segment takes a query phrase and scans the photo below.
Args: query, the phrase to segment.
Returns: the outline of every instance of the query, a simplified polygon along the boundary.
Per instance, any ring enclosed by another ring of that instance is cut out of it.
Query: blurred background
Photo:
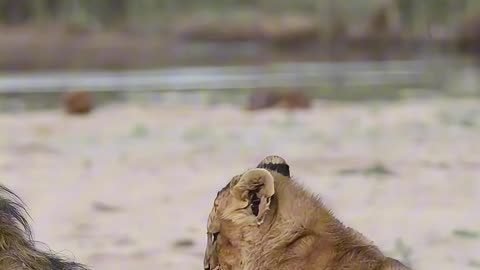
[[[216,193],[233,176],[257,164],[265,155],[278,154],[287,160],[296,179],[321,196],[343,222],[363,233],[386,253],[417,269],[480,269],[480,181],[480,81],[480,2],[475,0],[240,0],[0,0],[0,144],[0,182],[17,192],[27,203],[36,239],[56,251],[98,269],[202,269],[207,217]]]

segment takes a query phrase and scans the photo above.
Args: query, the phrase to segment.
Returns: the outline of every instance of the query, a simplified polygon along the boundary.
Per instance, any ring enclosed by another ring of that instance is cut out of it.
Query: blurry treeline
[[[478,0],[329,0],[246,0],[239,1],[231,0],[91,0],[0,0],[0,22],[9,25],[33,23],[64,23],[93,28],[110,28],[121,27],[125,25],[148,29],[160,29],[162,25],[174,23],[174,18],[180,15],[198,11],[210,12],[213,16],[248,10],[277,14],[282,13],[299,13],[317,16],[319,21],[326,23],[325,19],[339,19],[334,17],[340,16],[348,23],[355,23],[359,18],[367,16],[380,5],[393,5],[397,10],[402,23],[410,28],[418,28],[423,26],[427,23],[433,23],[445,26],[454,26],[462,21],[466,17],[479,10],[480,4]]]
[[[0,0],[0,26],[3,34],[0,40],[0,70],[49,69],[76,69],[91,68],[114,69],[149,68],[169,65],[262,63],[280,60],[316,60],[397,59],[414,58],[426,48],[445,49],[455,52],[459,50],[480,53],[480,0],[474,0],[25,0]],[[197,42],[206,42],[200,47]]]

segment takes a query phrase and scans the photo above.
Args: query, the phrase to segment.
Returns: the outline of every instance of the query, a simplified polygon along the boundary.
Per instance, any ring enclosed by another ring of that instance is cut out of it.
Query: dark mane
[[[3,223],[11,224],[20,229],[24,232],[24,236],[30,240],[33,240],[30,226],[25,216],[29,216],[24,205],[25,205],[21,199],[9,189],[4,186],[0,184],[0,224]]]
[[[53,253],[39,250],[35,247],[35,242],[32,235],[32,231],[27,219],[29,216],[24,203],[15,193],[6,187],[0,184],[0,269],[17,269],[18,266],[22,266],[21,269],[31,270],[87,270],[87,267],[81,264],[67,261]]]

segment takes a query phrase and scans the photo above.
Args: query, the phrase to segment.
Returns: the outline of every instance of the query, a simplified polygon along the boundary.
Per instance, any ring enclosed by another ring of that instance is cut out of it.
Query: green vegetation
[[[131,136],[135,138],[143,138],[148,136],[150,131],[149,130],[147,126],[141,123],[138,123],[133,127],[131,132]]]
[[[475,239],[480,238],[480,233],[476,231],[474,231],[463,229],[457,229],[453,231],[453,234],[458,237],[468,239]]]
[[[395,242],[394,253],[399,255],[402,262],[406,264],[407,266],[412,267],[413,267],[412,257],[413,251],[413,249],[409,246],[400,238],[398,238]]]
[[[338,172],[339,175],[347,175],[362,174],[366,176],[390,176],[396,174],[384,164],[380,162],[376,162],[365,168],[348,168],[340,169]]]
[[[475,268],[480,268],[480,261],[474,260],[472,260],[469,262],[469,266]]]

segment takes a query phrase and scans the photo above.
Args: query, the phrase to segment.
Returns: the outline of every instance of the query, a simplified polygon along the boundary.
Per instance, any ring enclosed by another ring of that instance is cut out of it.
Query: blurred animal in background
[[[410,269],[393,258],[387,257],[370,241],[357,231],[342,224],[324,205],[319,198],[294,181],[290,176],[290,168],[283,158],[276,156],[268,156],[256,168],[248,170],[244,173],[236,176],[218,193],[208,220],[207,231],[208,238],[203,267],[207,270],[253,270],[288,269],[317,270],[345,269],[366,270],[405,270]]]
[[[457,45],[460,50],[467,52],[473,53],[480,56],[480,13],[477,13],[470,16],[462,23],[458,30],[457,39]]]
[[[66,112],[73,115],[86,114],[90,113],[94,106],[93,101],[93,97],[89,92],[85,91],[72,91],[66,93],[63,97],[63,105]]]
[[[311,107],[311,98],[304,91],[298,90],[279,91],[265,90],[261,90],[257,91],[254,91],[250,94],[247,107],[248,110],[259,110],[263,109],[272,108],[297,109],[307,109]]]
[[[0,184],[0,269],[9,270],[87,270],[87,267],[78,263],[68,261],[52,253],[40,250],[35,247],[35,242],[32,237],[31,229],[27,221],[27,213],[24,205],[20,198],[7,188]]]

